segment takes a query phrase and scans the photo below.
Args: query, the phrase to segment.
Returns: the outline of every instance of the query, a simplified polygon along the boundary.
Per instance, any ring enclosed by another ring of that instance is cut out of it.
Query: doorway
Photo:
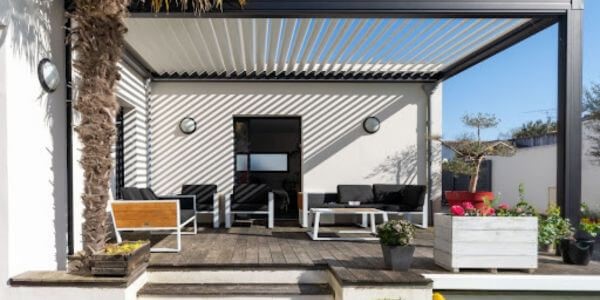
[[[302,186],[301,117],[252,117],[234,117],[234,138],[235,166],[234,184],[250,183],[255,184],[265,184],[275,193],[275,218],[279,220],[298,220],[298,207],[297,198]]]

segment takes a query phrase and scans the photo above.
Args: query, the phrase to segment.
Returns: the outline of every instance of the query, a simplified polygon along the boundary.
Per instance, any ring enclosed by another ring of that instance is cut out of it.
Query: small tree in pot
[[[397,271],[405,271],[409,269],[412,261],[415,248],[412,244],[415,233],[415,228],[408,220],[393,220],[377,226],[377,233],[379,237],[382,248],[384,261],[387,268]]]
[[[514,147],[505,141],[482,141],[481,134],[481,130],[496,127],[500,121],[495,115],[479,113],[475,115],[464,115],[462,121],[466,126],[476,129],[476,135],[466,135],[457,141],[453,142],[441,142],[446,146],[455,152],[455,157],[451,160],[443,163],[444,170],[457,174],[470,176],[469,186],[468,191],[446,191],[445,196],[450,205],[459,205],[465,202],[473,202],[477,208],[484,206],[486,201],[490,201],[494,200],[494,195],[490,192],[477,192],[477,186],[482,162],[489,156],[510,156],[514,155],[515,151]]]

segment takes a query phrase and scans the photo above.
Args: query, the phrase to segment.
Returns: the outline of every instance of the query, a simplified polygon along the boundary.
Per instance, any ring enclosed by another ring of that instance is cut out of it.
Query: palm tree
[[[73,270],[86,273],[90,271],[89,260],[91,254],[102,249],[107,241],[108,229],[106,208],[109,195],[109,184],[112,165],[111,148],[115,140],[116,131],[114,122],[116,113],[119,107],[115,95],[115,88],[119,75],[118,63],[121,58],[126,28],[124,21],[127,11],[128,0],[74,0],[74,9],[69,15],[74,25],[70,33],[70,37],[74,54],[73,66],[80,78],[76,86],[78,94],[74,107],[80,114],[81,122],[75,129],[83,145],[80,162],[84,170],[84,189],[82,197],[84,206],[83,243],[83,251],[80,258],[80,264]]]

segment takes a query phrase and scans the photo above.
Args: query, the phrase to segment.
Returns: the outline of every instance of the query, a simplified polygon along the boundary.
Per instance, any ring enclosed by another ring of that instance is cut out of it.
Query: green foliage
[[[581,203],[581,216],[580,229],[595,238],[600,232],[600,212],[591,209],[586,203]]]
[[[392,220],[377,226],[377,234],[380,239],[381,243],[388,246],[406,246],[411,244],[414,238],[415,233],[415,229],[413,225],[409,221],[405,220]]]
[[[146,243],[148,241],[144,241],[140,240],[141,241],[127,241],[122,243],[116,244],[107,244],[105,247],[104,251],[106,254],[113,255],[122,255],[132,253]]]
[[[512,132],[512,138],[527,138],[543,136],[551,133],[555,133],[557,130],[557,122],[551,120],[550,118],[545,121],[542,120],[530,121],[522,125],[517,129]]]
[[[452,173],[466,175],[471,177],[469,191],[475,192],[482,161],[489,156],[512,156],[516,152],[513,146],[503,141],[494,141],[486,142],[481,140],[481,130],[498,126],[500,120],[493,115],[480,113],[474,115],[464,115],[462,120],[465,125],[476,129],[476,134],[472,136],[466,135],[453,143],[443,143],[455,152],[455,157],[451,160],[443,163],[443,169]]]
[[[560,208],[556,206],[551,206],[546,212],[545,216],[540,216],[538,219],[538,242],[543,245],[555,244],[562,238],[567,238],[573,234],[573,230],[568,219],[561,218]]]

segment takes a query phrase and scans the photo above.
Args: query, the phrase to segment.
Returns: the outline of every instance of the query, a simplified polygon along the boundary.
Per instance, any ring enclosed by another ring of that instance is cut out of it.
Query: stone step
[[[228,268],[224,267],[218,268],[150,268],[147,273],[148,279],[148,283],[165,284],[324,284],[328,283],[328,274],[327,270],[316,268],[268,268],[257,266],[249,267]]]
[[[173,284],[149,283],[138,291],[138,300],[158,300],[162,299],[166,300],[187,299],[234,299],[238,300],[247,299],[257,300],[261,299],[282,300],[334,300],[334,295],[332,289],[328,284]]]

